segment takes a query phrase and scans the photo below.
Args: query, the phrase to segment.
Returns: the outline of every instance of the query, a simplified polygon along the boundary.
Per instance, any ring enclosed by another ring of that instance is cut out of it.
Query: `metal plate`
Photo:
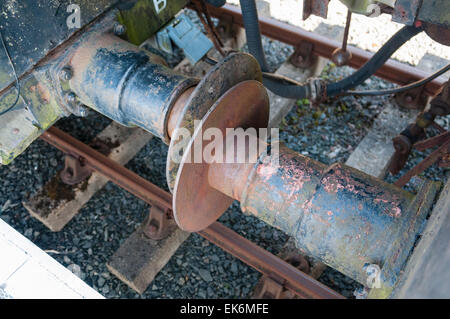
[[[196,87],[182,113],[176,127],[188,129],[191,134],[194,132],[194,120],[201,120],[214,103],[227,91],[235,85],[241,82],[249,80],[256,80],[262,83],[262,75],[260,67],[255,58],[249,54],[245,53],[235,53],[227,57],[212,68]],[[168,156],[166,166],[166,176],[168,185],[171,191],[173,191],[179,164],[173,161],[172,152],[175,150],[173,144],[181,138],[176,129],[170,143]],[[176,143],[183,143],[182,140]],[[185,140],[186,144],[189,140]]]
[[[39,61],[44,58],[47,54],[69,38],[80,29],[74,28],[70,28],[66,20],[70,18],[72,11],[69,6],[72,3],[68,1],[44,0],[23,0],[19,1],[1,1],[0,6],[1,19],[0,20],[0,28],[2,32],[12,60],[19,76],[28,71]],[[80,8],[80,27],[90,22],[117,2],[113,0],[100,0],[96,1],[84,0],[80,0],[75,2]],[[0,43],[0,90],[8,86],[14,79],[11,67]]]
[[[233,199],[216,190],[209,185],[208,178],[209,164],[204,162],[196,163],[192,160],[186,161],[193,158],[194,146],[198,143],[204,147],[208,144],[210,140],[204,141],[201,134],[209,128],[219,128],[225,138],[226,128],[242,127],[244,129],[251,127],[258,129],[267,127],[269,118],[269,98],[263,85],[259,81],[250,80],[238,84],[223,95],[214,105],[204,117],[201,124],[196,130],[186,149],[181,162],[176,179],[174,190],[173,204],[174,218],[180,228],[186,231],[196,232],[206,228],[222,215],[232,203]]]

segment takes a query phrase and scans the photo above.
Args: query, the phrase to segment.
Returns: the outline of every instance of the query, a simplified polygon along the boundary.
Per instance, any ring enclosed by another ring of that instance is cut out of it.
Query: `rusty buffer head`
[[[225,93],[214,105],[203,118],[201,124],[196,130],[186,149],[179,167],[174,189],[173,209],[175,220],[181,229],[192,232],[201,230],[207,227],[220,217],[233,202],[232,198],[210,186],[208,179],[208,172],[211,166],[203,161],[196,163],[195,152],[197,147],[202,151],[210,141],[203,139],[203,133],[209,128],[219,129],[225,138],[227,128],[267,128],[269,118],[269,101],[267,92],[261,82],[250,80],[236,85]]]
[[[262,82],[262,73],[258,62],[252,55],[245,53],[233,53],[213,66],[198,84],[185,105],[179,116],[176,124],[176,128],[188,129],[192,137],[195,129],[194,125],[196,120],[201,120],[219,98],[231,88],[241,82],[249,80],[254,80]],[[174,154],[180,147],[180,143],[187,143],[189,140],[179,140],[183,137],[180,130],[175,130],[170,142],[166,166],[166,176],[168,185],[171,191],[174,189],[179,163],[172,160]]]

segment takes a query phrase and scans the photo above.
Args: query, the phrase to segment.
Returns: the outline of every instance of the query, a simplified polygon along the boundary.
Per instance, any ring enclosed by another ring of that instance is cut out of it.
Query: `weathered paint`
[[[397,277],[403,268],[433,200],[436,189],[435,184],[428,184],[416,196],[392,185],[343,164],[335,164],[327,168],[322,164],[280,146],[279,166],[275,166],[269,158],[262,158],[249,175],[246,188],[241,196],[241,207],[243,211],[251,214],[294,237],[299,248],[308,255],[316,257],[326,264],[365,285],[368,278],[363,266],[376,263],[381,269],[381,287],[372,291],[374,297],[387,297],[395,285]]]
[[[65,22],[71,13],[67,11],[68,1],[44,0],[7,0],[0,2],[0,28],[5,38],[6,44],[10,53],[18,74],[20,76],[29,71],[41,60],[47,56],[51,51],[63,43],[79,30],[75,28],[69,28]],[[80,6],[81,16],[81,27],[89,23],[118,2],[117,0],[77,0],[76,3]],[[5,88],[14,81],[9,63],[1,45],[0,46],[0,90]]]
[[[129,1],[109,0],[78,0],[74,2],[50,0],[7,0],[0,2],[0,26],[15,65],[19,76],[32,70],[34,66],[55,49],[73,36],[87,25],[114,8],[118,8],[116,19],[127,27],[125,38],[135,44],[139,44],[151,36],[178,13],[188,2],[187,0],[168,0],[164,9],[157,13],[155,9],[155,0],[133,0]],[[0,48],[0,91],[15,81],[5,53]],[[80,8],[80,29],[68,27],[66,21],[72,12],[67,12],[67,8],[70,3],[76,3]]]
[[[418,15],[418,19],[422,21],[434,24],[448,28],[450,27],[450,1],[446,0],[424,0],[420,8]]]
[[[18,74],[22,88],[20,101],[13,110],[0,117],[0,157],[2,165],[9,163],[46,129],[62,117],[71,114],[74,110],[65,101],[65,94],[71,91],[69,82],[59,81],[57,71],[67,63],[67,58],[75,47],[79,47],[82,42],[94,34],[110,32],[118,19],[126,19],[127,29],[132,35],[134,28],[140,27],[139,39],[143,40],[149,37],[178,12],[187,1],[167,1],[167,7],[156,17],[156,11],[148,10],[144,12],[140,8],[154,6],[153,1],[145,0],[128,1],[106,0],[91,1],[85,0],[77,1],[81,12],[80,28],[69,29],[65,21],[71,13],[66,11],[67,5],[59,1],[36,0],[8,1],[0,3],[0,27]],[[188,87],[196,83],[190,79],[183,81],[183,77],[160,65],[161,61],[153,56],[144,57],[144,53],[123,52],[119,49],[115,58],[121,61],[126,59],[139,61],[150,60],[149,64],[141,63],[143,67],[135,72],[131,72],[121,79],[131,79],[134,83],[117,87],[124,92],[105,91],[103,97],[108,100],[125,95],[134,109],[128,122],[126,118],[123,123],[127,125],[158,126],[155,130],[148,129],[168,141],[166,130],[167,115],[174,99]],[[15,100],[14,76],[5,51],[0,49],[0,111],[8,108]],[[160,87],[164,91],[159,99],[155,98],[155,90],[153,96],[147,97],[147,90],[143,91],[146,84]],[[152,84],[139,82],[143,80],[149,81],[149,72],[155,75]],[[148,104],[161,107],[152,113]],[[133,85],[139,87],[140,93],[130,89]],[[108,71],[112,71],[115,66],[108,63]],[[105,82],[105,88],[111,88],[112,83]],[[134,51],[128,42],[128,51]],[[130,63],[129,71],[135,71]],[[139,110],[139,103],[145,110]],[[169,91],[172,84],[176,88]],[[150,29],[141,27],[151,25]],[[114,115],[124,116],[118,112]],[[109,55],[112,64],[114,59]],[[116,75],[113,80],[120,76]],[[96,87],[91,90],[100,89]]]
[[[189,1],[187,0],[172,0],[164,1],[140,0],[133,4],[128,8],[121,9],[118,15],[118,21],[126,26],[126,34],[127,40],[136,45],[140,44],[147,39],[173,18]],[[161,10],[158,13],[155,7],[159,1]]]
[[[25,150],[44,130],[48,128],[64,115],[64,111],[58,104],[55,96],[42,79],[45,70],[41,70],[28,75],[22,82],[21,95],[17,104],[13,109],[5,114],[0,116],[0,164],[8,164]],[[11,104],[15,99],[17,93],[14,87],[0,97],[0,109]]]
[[[423,0],[397,0],[395,4],[394,11],[392,15],[392,21],[408,25],[413,25],[416,19],[417,14],[419,9],[422,4]],[[426,2],[429,0],[425,1]]]

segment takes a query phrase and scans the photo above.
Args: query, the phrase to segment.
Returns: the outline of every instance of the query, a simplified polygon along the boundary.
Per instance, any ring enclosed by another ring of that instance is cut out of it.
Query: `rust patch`
[[[72,187],[72,186],[63,183],[59,175],[61,174],[56,174],[44,187],[44,194],[45,194],[51,199],[57,201],[67,200],[68,201],[73,200],[75,197],[75,193]]]

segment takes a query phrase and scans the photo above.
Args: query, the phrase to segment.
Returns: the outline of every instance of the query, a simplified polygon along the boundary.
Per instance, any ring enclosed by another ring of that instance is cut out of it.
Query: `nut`
[[[69,81],[73,76],[73,71],[71,67],[69,66],[65,66],[64,68],[60,70],[59,75],[60,80],[65,81]]]

